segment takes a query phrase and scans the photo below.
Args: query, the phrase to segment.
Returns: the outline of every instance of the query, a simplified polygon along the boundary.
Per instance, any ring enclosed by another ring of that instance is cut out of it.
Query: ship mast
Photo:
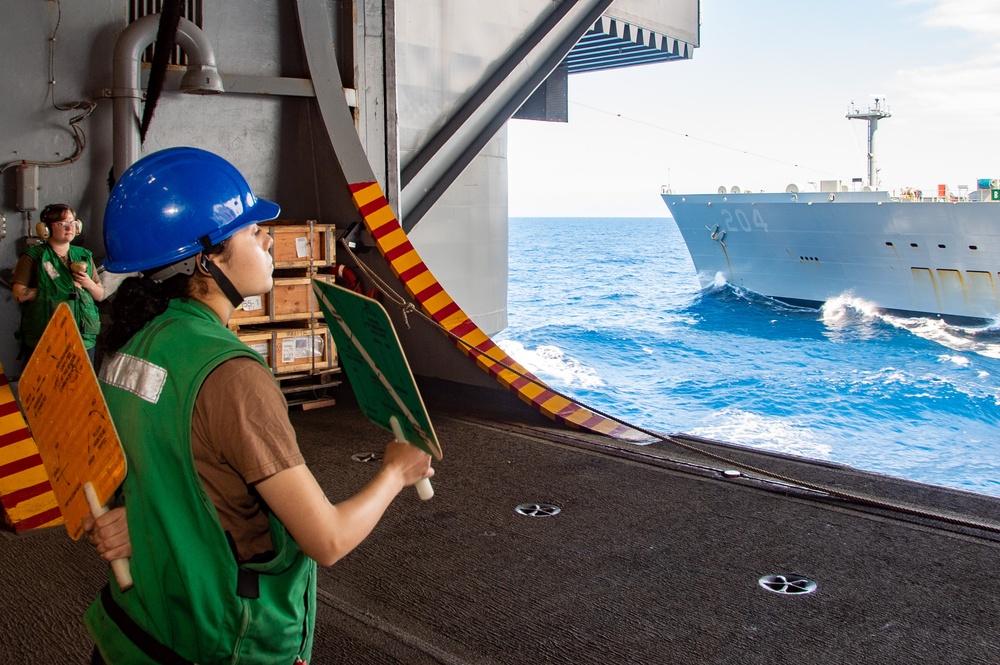
[[[880,119],[892,117],[887,107],[883,108],[884,98],[875,97],[875,104],[866,111],[857,110],[852,101],[847,118],[864,120],[868,121],[868,185],[873,189],[878,189],[876,162],[874,144],[874,136]]]

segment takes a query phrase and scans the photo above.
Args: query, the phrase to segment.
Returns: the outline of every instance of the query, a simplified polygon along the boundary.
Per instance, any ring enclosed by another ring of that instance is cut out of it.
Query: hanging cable
[[[68,122],[75,146],[74,153],[65,159],[53,161],[15,160],[0,164],[0,174],[10,168],[17,166],[36,166],[42,168],[49,168],[68,165],[77,161],[83,154],[87,145],[85,132],[79,124],[93,113],[96,107],[96,103],[88,100],[83,100],[60,105],[56,100],[56,81],[55,62],[57,38],[61,22],[61,0],[56,0],[57,14],[56,24],[49,40],[48,67],[48,76],[49,96],[53,108],[60,111],[79,111]]]

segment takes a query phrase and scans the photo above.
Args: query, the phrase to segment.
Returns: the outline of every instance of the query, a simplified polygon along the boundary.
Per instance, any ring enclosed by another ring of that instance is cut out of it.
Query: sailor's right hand
[[[100,557],[109,562],[115,559],[131,557],[132,553],[125,508],[119,507],[110,510],[98,518],[94,518],[88,514],[83,518],[83,528],[89,541],[95,548]]]
[[[399,474],[404,486],[413,485],[424,478],[432,478],[435,470],[431,467],[431,456],[418,448],[408,443],[391,440],[386,447],[383,460],[383,469],[392,470]]]

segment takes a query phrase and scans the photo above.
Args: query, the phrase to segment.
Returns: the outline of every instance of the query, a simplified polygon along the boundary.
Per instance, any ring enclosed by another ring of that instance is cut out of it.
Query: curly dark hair
[[[108,325],[103,326],[96,342],[95,357],[100,364],[105,354],[113,353],[121,348],[150,321],[166,311],[170,301],[176,298],[185,298],[204,295],[209,290],[206,281],[196,271],[194,275],[178,274],[160,282],[143,275],[129,277],[123,281],[110,300]],[[231,248],[227,238],[208,250],[206,254],[218,254],[225,258],[229,256]],[[155,270],[148,272],[155,274]]]
[[[122,282],[110,302],[108,325],[103,326],[98,338],[96,357],[101,358],[106,354],[115,352],[127,343],[129,339],[155,317],[163,313],[172,299],[189,296],[191,275],[177,275],[163,282],[157,282],[143,276],[129,277]]]

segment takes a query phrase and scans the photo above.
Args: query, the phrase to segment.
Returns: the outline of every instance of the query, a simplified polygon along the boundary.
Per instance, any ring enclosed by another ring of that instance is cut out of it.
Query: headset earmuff
[[[36,223],[35,228],[36,235],[40,238],[44,240],[48,239],[50,235],[50,230],[48,226],[45,222],[41,222]]]

